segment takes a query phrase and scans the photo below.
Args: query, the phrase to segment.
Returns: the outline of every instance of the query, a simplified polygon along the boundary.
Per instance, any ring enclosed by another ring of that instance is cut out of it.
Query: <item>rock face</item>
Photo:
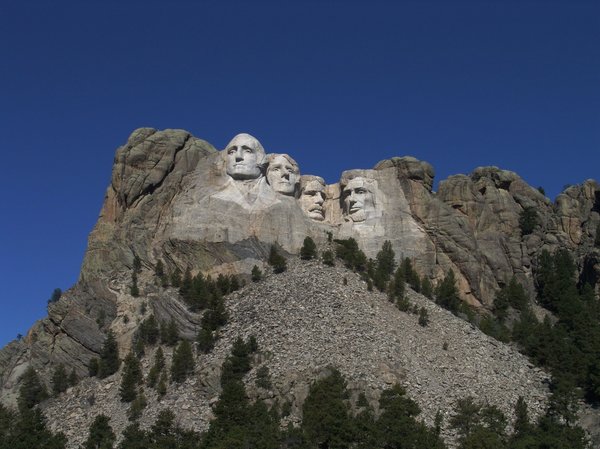
[[[355,238],[368,257],[375,257],[384,242],[390,241],[398,259],[409,257],[419,274],[436,283],[453,269],[463,300],[476,307],[491,308],[496,291],[514,275],[534,297],[535,287],[532,271],[542,250],[568,249],[574,255],[582,280],[596,286],[600,273],[600,250],[593,247],[600,218],[600,185],[592,180],[567,188],[553,203],[514,173],[493,167],[476,168],[470,175],[457,175],[440,182],[437,193],[433,191],[434,170],[429,164],[408,156],[381,161],[372,169],[343,171],[338,184],[326,185],[318,175],[301,175],[301,169],[288,154],[267,153],[255,137],[239,134],[221,151],[184,131],[142,128],[133,132],[125,145],[117,150],[111,180],[97,224],[91,234],[78,283],[50,308],[48,317],[35,324],[23,340],[11,343],[0,352],[0,390],[2,402],[14,402],[18,376],[31,364],[46,380],[54,366],[61,362],[85,375],[90,358],[97,356],[108,329],[115,331],[122,350],[128,350],[135,329],[140,300],[128,295],[134,258],[141,260],[140,291],[154,313],[163,320],[175,319],[185,337],[193,338],[200,320],[178,302],[174,291],[169,301],[154,282],[153,271],[160,260],[167,271],[249,274],[254,265],[262,266],[272,244],[292,255],[298,253],[306,235],[322,247],[331,238]],[[367,382],[376,390],[388,379],[400,379],[425,398],[428,390],[444,396],[449,389],[461,387],[427,364],[441,364],[470,388],[481,387],[486,398],[497,384],[490,355],[494,351],[509,360],[515,355],[465,328],[456,331],[456,340],[482,338],[481,351],[464,355],[475,368],[463,379],[448,354],[428,345],[437,338],[434,328],[424,330],[403,322],[410,330],[399,336],[398,325],[388,321],[387,304],[342,293],[335,297],[316,296],[330,308],[357,309],[323,327],[321,317],[312,317],[314,345],[326,344],[319,332],[339,332],[362,353],[369,338],[379,342],[381,335],[365,328],[363,340],[354,342],[347,328],[360,325],[359,316],[378,317],[371,325],[388,329],[396,346],[380,358],[368,362],[379,372]],[[262,321],[248,322],[242,318],[230,327],[237,332],[273,332],[279,339],[262,341],[278,358],[292,350],[309,351],[310,346],[293,347],[302,338],[268,326]],[[283,383],[295,371],[298,376],[313,373],[338,353],[341,364],[362,366],[358,359],[343,360],[344,347],[328,347],[309,360],[299,358],[296,366],[286,366],[281,358],[275,373]],[[294,313],[301,322],[312,314],[297,298],[266,310],[257,296],[247,302],[235,295],[231,302],[232,312],[249,315]],[[538,220],[532,232],[522,236],[519,220],[524,210],[534,210]],[[282,382],[280,393],[300,398],[303,393],[290,391]],[[410,358],[426,347],[432,350],[420,359]],[[359,382],[360,376],[349,373],[352,382]],[[423,337],[419,345],[405,344]],[[224,356],[225,345],[215,353]]]

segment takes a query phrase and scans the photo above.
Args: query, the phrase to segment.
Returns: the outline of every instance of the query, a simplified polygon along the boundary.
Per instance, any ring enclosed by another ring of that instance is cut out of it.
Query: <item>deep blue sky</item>
[[[516,171],[533,186],[542,186],[553,199],[565,185],[600,177],[600,1],[484,1],[238,1],[50,1],[5,0],[0,3],[0,128],[2,212],[0,223],[0,346],[22,333],[45,314],[46,302],[55,286],[67,290],[77,278],[88,235],[96,221],[109,179],[115,150],[136,127],[183,128],[221,148],[238,132],[248,132],[259,138],[268,152],[288,152],[299,162],[302,172],[322,175],[334,183],[343,169],[368,168],[390,156],[411,155],[434,164],[437,180],[487,164]]]

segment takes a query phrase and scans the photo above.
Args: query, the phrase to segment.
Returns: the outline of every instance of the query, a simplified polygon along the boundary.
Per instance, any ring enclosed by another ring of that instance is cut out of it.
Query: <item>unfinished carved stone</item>
[[[323,178],[311,175],[306,175],[301,177],[300,188],[300,195],[299,199],[300,205],[305,214],[312,219],[318,221],[323,221],[325,217],[324,201],[326,197],[325,192],[325,182]]]
[[[300,179],[300,173],[298,165],[295,160],[286,154],[270,154],[267,158],[268,165],[267,166],[266,173],[267,181],[276,192],[289,196],[295,196]]]

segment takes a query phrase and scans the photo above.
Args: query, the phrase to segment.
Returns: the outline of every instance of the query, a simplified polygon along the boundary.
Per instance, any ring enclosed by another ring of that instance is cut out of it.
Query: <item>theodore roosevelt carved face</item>
[[[229,176],[236,180],[256,179],[261,176],[260,166],[265,158],[265,152],[262,146],[258,140],[249,134],[242,133],[235,136],[227,146],[225,150],[226,164],[226,171]]]
[[[266,173],[267,181],[275,191],[284,195],[293,196],[297,189],[298,184],[300,180],[300,176],[298,164],[287,154],[270,154],[268,157],[268,165]]]
[[[365,220],[371,212],[375,211],[375,197],[376,181],[374,180],[362,177],[357,177],[349,180],[343,188],[342,195],[345,216],[354,222],[361,222]]]
[[[325,211],[323,207],[325,199],[325,183],[322,177],[315,176],[303,176],[301,180],[301,188],[299,200],[302,209],[307,216],[314,220],[323,221],[325,217]]]

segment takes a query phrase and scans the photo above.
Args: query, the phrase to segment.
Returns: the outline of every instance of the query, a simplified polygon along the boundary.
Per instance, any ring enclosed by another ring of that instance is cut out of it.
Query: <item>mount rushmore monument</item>
[[[377,163],[373,169],[343,171],[338,183],[327,185],[318,174],[303,174],[291,155],[267,152],[256,138],[246,134],[237,134],[222,151],[182,130],[157,131],[148,127],[133,131],[127,143],[117,151],[112,177],[98,223],[90,236],[80,279],[87,284],[131,265],[137,255],[148,268],[163,259],[168,270],[191,268],[193,272],[217,273],[249,273],[254,264],[263,264],[271,244],[290,254],[297,254],[305,237],[309,236],[319,244],[325,242],[329,234],[334,238],[355,238],[368,257],[374,257],[386,240],[390,241],[398,258],[409,257],[420,275],[429,277],[435,286],[450,270],[454,271],[463,300],[475,306],[490,306],[496,291],[514,276],[533,293],[532,266],[543,249],[568,248],[575,256],[582,274],[596,280],[600,272],[593,246],[596,227],[600,221],[600,186],[592,180],[565,190],[554,203],[514,173],[494,167],[479,167],[469,175],[456,175],[440,182],[437,191],[433,191],[434,171],[432,165],[409,156],[392,158]],[[537,224],[533,232],[523,236],[519,227],[519,215],[527,208],[536,210]]]

